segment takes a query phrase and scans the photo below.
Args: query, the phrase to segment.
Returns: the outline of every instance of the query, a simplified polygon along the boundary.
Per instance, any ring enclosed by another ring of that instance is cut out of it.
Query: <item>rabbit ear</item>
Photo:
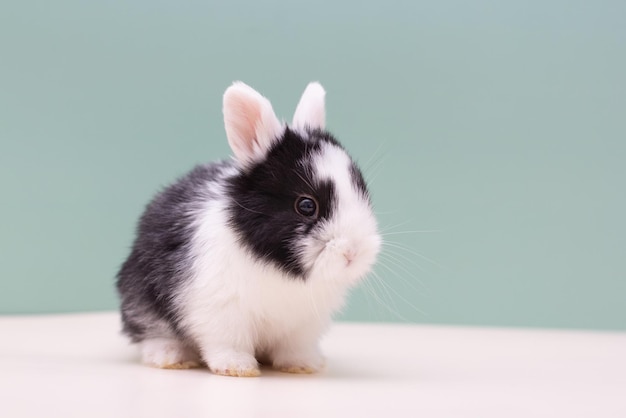
[[[227,138],[230,146],[240,164],[244,166],[263,159],[268,150],[274,142],[282,134],[284,127],[276,116],[269,100],[247,85],[237,80],[225,92],[223,98],[223,107],[224,121]]]
[[[325,129],[325,89],[317,82],[310,82],[306,88],[300,100],[293,117],[292,126],[297,129]]]

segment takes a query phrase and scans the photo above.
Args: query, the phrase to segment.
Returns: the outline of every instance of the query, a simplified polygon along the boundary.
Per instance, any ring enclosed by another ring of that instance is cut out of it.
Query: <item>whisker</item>
[[[381,230],[384,232],[390,232],[394,229],[402,227],[410,223],[410,220],[406,220],[408,221],[401,222],[401,223],[389,226],[385,226],[385,228]]]
[[[376,171],[371,172],[366,174],[367,178],[367,184],[370,185],[374,184],[379,175],[382,171],[378,169],[382,166],[382,161],[379,163],[374,167]]]
[[[383,243],[383,247],[386,251],[382,251],[381,255],[389,256],[393,256],[398,262],[405,261],[417,267],[421,270],[425,272],[424,266],[422,264],[418,263],[416,259],[412,258],[405,254],[400,252],[398,247],[387,245],[390,243]],[[407,254],[412,255],[411,252]],[[405,251],[407,249],[402,249]]]
[[[408,286],[413,290],[419,292],[420,290],[416,285],[416,284],[410,281],[402,274],[398,272],[385,263],[384,264],[381,259],[378,264],[383,268],[384,268],[389,272],[395,277],[401,280],[404,284]],[[417,283],[423,286],[424,284],[417,276],[406,269],[404,269],[409,278],[415,279]],[[392,265],[396,267],[402,267],[395,264]],[[384,260],[389,261],[393,264],[393,260]]]
[[[410,231],[403,231],[393,232],[383,233],[379,234],[382,236],[395,235],[407,234],[422,233],[428,233],[443,232],[440,230],[414,230]]]
[[[399,249],[407,252],[425,260],[436,266],[440,268],[445,269],[445,267],[444,266],[429,258],[409,248],[396,243],[391,243],[387,241],[383,241],[383,246],[386,246]]]
[[[386,287],[383,280],[378,276],[375,273],[373,277],[376,280],[372,281],[372,287],[376,284],[381,284],[380,288],[386,295],[388,299],[393,305],[393,307],[383,300],[382,301],[379,296],[378,299],[383,306],[391,313],[397,316],[401,320],[409,322],[409,320],[400,313],[394,299],[389,292]]]
[[[398,292],[392,287],[385,283],[384,281],[380,280],[380,284],[381,284],[395,294],[399,299],[403,301],[412,308],[416,311],[426,316],[427,316],[425,312],[416,307],[413,303],[408,300]]]
[[[372,161],[370,165],[369,159],[367,164],[363,166],[363,172],[365,177],[368,184],[373,184],[380,173],[381,172],[380,167],[382,166],[388,152],[388,150],[383,152],[380,156],[375,156],[375,158],[370,158]]]
[[[372,296],[375,302],[374,306],[376,307],[376,315],[378,316],[380,313],[379,309],[382,307],[393,314],[392,309],[388,307],[387,302],[382,299],[378,294],[375,289],[371,280],[364,280],[364,289],[366,290],[365,294],[368,296]],[[368,306],[372,305],[371,304],[369,298],[368,299]]]
[[[384,212],[382,211],[374,210],[374,212],[377,216],[382,215],[396,214],[400,212],[400,210],[396,210],[384,211]]]
[[[314,191],[315,189],[309,180],[308,180],[301,175],[295,170],[294,169],[295,174],[309,187],[311,191]]]
[[[378,288],[382,290],[386,296],[391,302],[393,306],[386,303],[383,305],[388,311],[394,315],[399,319],[405,322],[411,322],[411,320],[402,314],[398,307],[394,299],[389,291],[390,290],[394,293],[398,293],[389,286],[379,277],[375,275],[373,283],[377,283],[379,286]],[[420,311],[416,307],[409,302],[403,298],[398,298],[417,311]]]
[[[363,165],[364,170],[367,169],[367,168],[372,161],[373,160],[376,158],[378,158],[378,154],[381,150],[383,146],[385,143],[384,142],[380,142],[374,153],[372,153],[368,159]]]
[[[381,253],[380,256],[382,257],[386,257],[389,261],[397,263],[401,263],[403,261],[407,261],[417,268],[423,272],[428,271],[414,261],[408,258],[397,253],[396,254],[386,253]],[[412,275],[412,274],[408,269],[403,266],[399,264],[395,264],[397,267],[402,268],[405,273]]]
[[[248,208],[244,206],[235,199],[232,199],[237,205],[243,209],[252,213],[260,214],[266,216],[265,213],[253,210]]]

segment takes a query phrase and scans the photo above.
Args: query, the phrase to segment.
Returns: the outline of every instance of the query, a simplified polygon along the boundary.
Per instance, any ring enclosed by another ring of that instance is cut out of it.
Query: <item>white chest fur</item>
[[[316,338],[329,324],[332,314],[342,307],[347,289],[340,281],[320,280],[301,280],[288,277],[272,265],[258,261],[240,244],[237,236],[227,224],[225,209],[225,204],[218,199],[207,202],[201,210],[197,231],[192,244],[193,277],[180,292],[183,325],[197,341],[230,338],[256,350],[263,350],[294,334],[311,334],[309,339]]]

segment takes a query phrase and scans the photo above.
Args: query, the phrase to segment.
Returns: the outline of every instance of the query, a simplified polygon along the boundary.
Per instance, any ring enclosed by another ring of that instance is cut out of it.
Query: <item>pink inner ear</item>
[[[253,153],[254,145],[258,141],[257,137],[256,129],[261,117],[261,112],[258,104],[243,100],[238,103],[236,111],[238,116],[235,120],[234,127],[237,135],[240,139],[240,146],[245,147],[247,153]]]
[[[282,125],[276,117],[269,101],[253,89],[241,82],[236,82],[226,90],[223,100],[223,107],[225,128],[228,140],[235,157],[243,166],[263,157],[282,129]]]

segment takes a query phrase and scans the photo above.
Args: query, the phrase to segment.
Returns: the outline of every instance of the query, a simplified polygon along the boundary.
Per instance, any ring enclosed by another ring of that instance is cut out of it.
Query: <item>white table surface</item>
[[[341,323],[336,324],[322,343],[328,361],[326,371],[317,375],[288,375],[265,369],[259,378],[237,378],[212,375],[206,369],[184,370],[161,370],[139,365],[136,348],[129,345],[119,333],[119,320],[116,313],[21,317],[0,317],[0,417],[208,417],[333,417],[389,417],[393,416],[422,417],[626,417],[626,333],[615,333]]]

